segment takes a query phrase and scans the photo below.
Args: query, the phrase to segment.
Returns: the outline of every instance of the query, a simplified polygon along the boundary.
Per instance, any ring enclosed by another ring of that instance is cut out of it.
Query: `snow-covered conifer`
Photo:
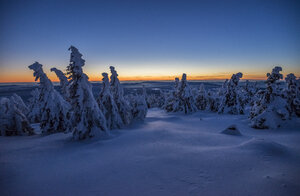
[[[197,108],[195,104],[195,100],[191,89],[188,84],[186,78],[186,74],[184,73],[180,82],[181,83],[177,82],[180,80],[177,78],[175,78],[175,87],[173,91],[170,91],[169,95],[166,99],[166,103],[165,103],[164,107],[167,112],[184,112],[185,114],[190,113],[197,111]]]
[[[178,90],[179,86],[180,83],[179,78],[176,77],[175,79],[175,83],[174,88],[175,91]]]
[[[29,113],[29,109],[26,104],[25,104],[23,100],[20,96],[15,93],[11,96],[11,101],[12,99],[15,105],[25,116]]]
[[[132,106],[132,111],[133,119],[136,120],[144,120],[144,119],[146,116],[148,109],[146,101],[146,91],[144,87],[143,87],[142,91],[143,90],[141,95],[139,95],[139,94],[133,97],[134,98]]]
[[[67,131],[68,127],[68,118],[70,107],[68,103],[62,97],[54,88],[52,83],[42,69],[42,65],[36,62],[28,67],[34,71],[35,81],[40,80],[39,87],[39,105],[41,117],[40,120],[40,126],[43,133],[46,134],[57,132]]]
[[[208,90],[207,94],[207,98],[206,109],[213,112],[217,112],[218,110],[220,99],[219,101],[220,97],[219,99],[220,88],[218,92],[214,92],[213,90]]]
[[[59,79],[60,81],[61,93],[64,99],[68,101],[69,101],[68,89],[68,85],[69,83],[67,78],[64,73],[60,70],[56,68],[51,68],[51,71],[54,72],[55,72],[55,73]]]
[[[17,97],[13,96],[9,99],[4,97],[0,99],[0,135],[6,136],[17,135],[30,135],[34,134],[33,128],[31,126],[27,118],[24,113],[23,114],[19,104],[19,103],[15,101]]]
[[[92,92],[92,87],[88,80],[88,75],[84,74],[82,68],[86,62],[82,58],[82,54],[73,45],[68,49],[71,50],[70,60],[70,64],[67,68],[67,73],[70,79],[68,87],[69,95],[70,102],[73,109],[72,117],[73,135],[74,140],[80,140],[95,136],[95,135],[107,132],[106,120],[95,99]]]
[[[164,105],[163,106],[164,109],[168,112],[180,111],[179,110],[179,102],[180,104],[179,97],[179,78],[176,77],[175,80],[174,84],[174,88],[168,92],[165,96],[166,96]]]
[[[218,94],[219,97],[223,97],[227,90],[228,83],[228,79],[227,78],[219,89]]]
[[[241,77],[242,79],[243,74],[240,72],[236,74],[233,74],[230,80],[227,84],[226,90],[221,100],[218,110],[219,113],[240,114],[244,114],[244,110],[243,106],[240,102],[238,92],[238,84]]]
[[[251,107],[254,103],[255,99],[255,95],[257,92],[258,91],[257,86],[257,82],[250,82],[247,80],[246,80],[244,89],[243,94],[243,101],[245,105],[250,105]]]
[[[39,99],[40,97],[40,93],[38,88],[36,88],[29,94],[31,94],[31,98],[29,98],[29,102],[28,106],[29,110],[28,116],[28,120],[33,123],[39,123],[41,119],[41,111]]]
[[[197,111],[197,108],[195,104],[195,101],[190,88],[187,82],[186,76],[185,72],[182,76],[182,77],[179,88],[179,95],[180,99],[183,103],[183,110],[185,114],[195,112]]]
[[[147,102],[148,108],[164,108],[165,100],[168,95],[167,95],[161,90],[157,91],[155,91],[150,94],[147,95]]]
[[[124,125],[122,119],[119,114],[117,106],[112,95],[110,91],[110,85],[108,75],[107,73],[102,73],[103,79],[102,78],[103,84],[102,82],[103,86],[98,99],[97,100],[98,104],[106,119],[107,127],[107,128],[112,129],[120,128]]]
[[[111,75],[110,78],[110,84],[111,92],[114,98],[116,104],[118,108],[118,110],[124,124],[127,125],[131,123],[133,117],[132,116],[131,111],[132,109],[129,104],[124,98],[124,92],[122,87],[118,78],[118,75],[114,67],[112,66],[110,66]]]
[[[278,81],[283,78],[283,75],[279,72],[283,69],[280,67],[276,67],[272,69],[272,74],[268,73],[267,76],[268,77],[266,82],[267,86],[266,90],[257,92],[260,94],[260,99],[257,101],[255,103],[251,109],[250,115],[251,125],[252,127],[261,129],[268,128],[276,128],[280,126],[281,122],[289,117],[288,106],[287,101],[279,87]]]
[[[199,90],[198,94],[196,98],[196,105],[199,110],[205,110],[207,105],[207,97],[205,89],[203,84],[201,84]]]
[[[299,89],[295,75],[292,73],[291,73],[287,75],[285,79],[287,84],[287,98],[289,109],[290,115],[295,114],[298,116],[300,116],[300,94]]]
[[[197,111],[197,107],[196,107],[194,98],[192,94],[191,88],[189,86],[187,82],[186,75],[187,74],[183,73],[182,78],[177,88],[178,89],[177,94],[177,95],[179,99],[177,99],[178,103],[173,104],[178,106],[172,108],[176,109],[172,111],[174,112],[182,111],[186,114],[191,113]]]

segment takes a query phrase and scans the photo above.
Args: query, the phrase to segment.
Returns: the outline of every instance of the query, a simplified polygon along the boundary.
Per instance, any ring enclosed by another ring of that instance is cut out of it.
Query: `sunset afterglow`
[[[295,1],[227,1],[215,1],[219,3],[207,1],[199,1],[191,3],[183,3],[175,1],[153,1],[149,2],[139,1],[131,5],[123,1],[111,1],[107,2],[95,1],[77,1],[73,2],[52,0],[54,1],[1,1],[0,9],[1,13],[0,60],[0,82],[33,82],[34,78],[27,66],[36,61],[43,64],[43,68],[52,81],[58,81],[54,73],[49,72],[51,67],[56,67],[64,71],[69,62],[69,54],[68,47],[73,44],[80,50],[86,63],[83,69],[92,81],[100,81],[102,72],[109,72],[109,65],[115,66],[121,80],[172,80],[185,72],[190,80],[212,80],[229,78],[234,73],[243,71],[244,79],[265,79],[268,72],[275,66],[282,66],[284,75],[292,72],[299,77],[300,51],[300,35],[299,14]]]

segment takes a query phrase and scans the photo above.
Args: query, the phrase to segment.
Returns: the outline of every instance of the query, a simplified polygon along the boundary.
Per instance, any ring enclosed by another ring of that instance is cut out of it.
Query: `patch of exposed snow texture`
[[[284,120],[288,119],[289,117],[288,107],[287,100],[284,95],[278,84],[278,81],[283,78],[283,75],[279,72],[283,69],[280,67],[273,68],[271,75],[269,72],[267,75],[268,78],[266,82],[267,86],[266,90],[257,92],[260,96],[259,100],[255,102],[255,103],[251,109],[250,115],[251,125],[252,127],[260,129],[271,128],[276,128],[280,126]]]
[[[230,195],[269,196],[298,196],[300,191],[300,130],[300,118],[293,117],[277,130],[270,130],[259,131],[248,126],[248,120],[246,115],[233,115],[225,114],[219,115],[213,112],[201,111],[188,115],[183,115],[176,113],[169,113],[156,108],[148,111],[144,123],[133,124],[121,130],[115,130],[109,139],[93,139],[82,142],[71,141],[72,133],[59,133],[42,137],[38,135],[26,137],[0,137],[0,179],[1,195],[103,195],[107,196],[124,195],[166,196],[183,195],[224,196]],[[243,136],[231,136],[219,133],[233,123],[242,131]]]
[[[132,109],[127,101],[127,100],[124,99],[124,92],[122,87],[118,78],[118,75],[114,67],[112,66],[110,66],[111,75],[110,78],[110,84],[111,92],[114,98],[116,104],[118,108],[119,113],[122,119],[124,124],[126,125],[130,124],[133,118],[131,111]]]
[[[42,65],[36,62],[28,67],[34,71],[35,81],[40,80],[39,87],[39,97],[38,102],[40,110],[41,117],[40,122],[41,129],[44,134],[48,134],[57,132],[61,132],[68,131],[69,126],[69,116],[70,106],[54,88],[52,83],[42,69]]]
[[[221,96],[221,101],[218,110],[219,113],[240,114],[244,114],[244,108],[240,101],[238,91],[238,86],[240,78],[242,78],[243,74],[240,72],[236,74],[233,74],[230,80],[225,87],[225,88],[222,93],[224,93],[222,97]]]
[[[27,118],[23,112],[23,106],[20,106],[20,101],[17,95],[13,95],[12,97],[8,98],[4,97],[0,99],[0,135],[4,136],[21,135],[33,135],[34,133],[33,128],[31,127],[29,122]]]
[[[124,126],[122,119],[119,113],[118,108],[110,91],[110,85],[108,75],[107,73],[102,73],[103,78],[102,81],[103,86],[97,101],[101,110],[106,118],[107,128],[112,129],[120,128]]]
[[[54,72],[55,72],[55,73],[59,79],[60,80],[61,94],[62,94],[64,99],[68,101],[69,101],[68,86],[69,83],[67,78],[64,73],[60,70],[56,68],[51,68],[51,71]]]
[[[92,92],[92,87],[88,80],[88,76],[83,73],[82,67],[84,66],[85,62],[82,58],[82,54],[73,45],[68,49],[71,50],[70,60],[70,64],[67,68],[67,73],[69,76],[69,86],[68,84],[69,96],[70,102],[73,109],[71,121],[72,127],[73,138],[76,140],[81,140],[92,137],[98,135],[102,135],[107,133],[107,124],[106,120],[95,99]]]

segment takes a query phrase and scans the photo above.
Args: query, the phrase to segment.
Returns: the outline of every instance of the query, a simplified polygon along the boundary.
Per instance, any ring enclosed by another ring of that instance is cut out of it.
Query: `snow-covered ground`
[[[260,130],[249,128],[247,116],[243,115],[230,115],[205,112],[198,112],[190,115],[174,114],[168,114],[158,109],[150,109],[144,123],[140,123],[126,129],[112,131],[112,135],[108,138],[99,140],[95,139],[80,142],[71,140],[71,135],[60,133],[47,136],[38,136],[0,137],[0,195],[227,195],[300,195],[300,118],[289,121],[280,128],[275,130]],[[228,135],[220,133],[233,123],[243,135]]]

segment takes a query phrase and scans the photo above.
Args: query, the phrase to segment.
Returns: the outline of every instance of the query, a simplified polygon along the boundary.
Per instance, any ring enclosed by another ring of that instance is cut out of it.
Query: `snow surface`
[[[285,122],[281,128],[272,130],[257,130],[249,127],[249,121],[246,115],[235,115],[219,114],[202,111],[187,115],[167,113],[159,109],[150,109],[144,122],[119,130],[111,130],[112,134],[108,138],[99,140],[95,139],[80,142],[72,140],[71,134],[58,133],[46,136],[37,135],[25,137],[0,137],[0,195],[256,195],[300,195],[300,118]],[[233,123],[241,133],[239,137],[224,134],[220,133]]]

